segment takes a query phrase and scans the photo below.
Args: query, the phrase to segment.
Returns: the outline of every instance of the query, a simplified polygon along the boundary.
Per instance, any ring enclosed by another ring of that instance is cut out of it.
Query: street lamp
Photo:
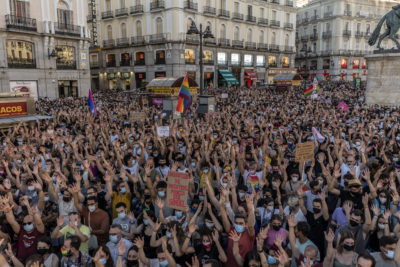
[[[200,37],[200,55],[199,59],[200,71],[200,93],[202,96],[204,89],[203,70],[203,38],[214,38],[213,34],[212,34],[210,29],[208,25],[205,30],[204,32],[202,29],[202,24],[200,24],[200,32],[197,28],[194,22],[193,20],[188,31],[187,32],[188,35],[199,35]]]

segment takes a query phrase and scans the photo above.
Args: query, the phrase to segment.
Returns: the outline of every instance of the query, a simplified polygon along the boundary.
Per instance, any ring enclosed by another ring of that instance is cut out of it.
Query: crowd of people
[[[51,115],[53,119],[19,124],[0,135],[0,266],[55,267],[113,266],[122,267],[174,267],[178,266],[233,267],[299,266],[306,267],[383,267],[400,266],[400,199],[398,191],[400,183],[400,145],[399,108],[366,106],[364,88],[355,88],[349,83],[322,83],[318,98],[305,97],[300,89],[279,91],[263,88],[216,90],[216,112],[198,115],[196,100],[182,119],[174,119],[157,106],[139,105],[132,96],[121,93],[104,92],[93,95],[98,115],[90,114],[85,98],[42,99],[36,103],[40,113]],[[186,209],[175,209],[166,204],[168,172],[184,172],[190,177]],[[296,144],[312,141],[314,145],[314,159],[307,162],[296,162]],[[157,126],[170,126],[169,138],[157,136]],[[138,120],[130,116],[132,111],[146,112],[146,118]],[[317,139],[311,127],[317,128],[324,138]],[[338,102],[345,102],[350,109],[338,108]],[[228,98],[221,98],[221,92],[228,94]]]

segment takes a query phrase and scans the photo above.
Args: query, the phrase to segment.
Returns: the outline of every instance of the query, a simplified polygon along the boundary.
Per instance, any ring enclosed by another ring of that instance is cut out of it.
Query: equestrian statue
[[[384,16],[379,22],[376,28],[372,34],[368,42],[370,46],[371,46],[375,45],[378,38],[379,36],[379,40],[377,46],[378,49],[382,49],[380,45],[383,39],[388,36],[394,43],[396,43],[398,49],[400,50],[400,44],[396,38],[396,34],[397,32],[400,28],[400,4],[398,5],[393,7],[393,9]],[[387,28],[385,32],[381,35],[380,34],[381,28],[386,20],[386,24]]]

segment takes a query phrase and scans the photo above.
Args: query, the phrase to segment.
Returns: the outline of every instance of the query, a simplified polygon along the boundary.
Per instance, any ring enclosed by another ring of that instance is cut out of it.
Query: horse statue
[[[377,46],[378,49],[382,49],[380,46],[383,39],[388,36],[389,39],[396,43],[398,49],[400,50],[400,43],[397,41],[395,36],[397,32],[400,28],[400,5],[397,5],[380,20],[377,26],[371,36],[368,42],[370,46],[374,46],[379,36],[379,40]],[[385,32],[381,35],[380,34],[381,28],[386,20],[386,24],[387,28]]]

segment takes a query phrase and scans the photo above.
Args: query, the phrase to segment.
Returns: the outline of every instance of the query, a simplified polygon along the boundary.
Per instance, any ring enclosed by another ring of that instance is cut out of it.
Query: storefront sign
[[[35,99],[36,101],[38,98],[37,85],[37,81],[10,81],[10,91],[13,93],[20,94],[29,93],[29,97],[31,97]]]
[[[4,117],[19,116],[27,115],[27,109],[26,102],[16,102],[12,103],[0,103],[0,117]]]
[[[155,71],[166,71],[166,66],[164,65],[160,66],[156,66],[155,68]]]
[[[121,67],[120,70],[120,72],[131,72],[130,67]]]
[[[204,72],[214,72],[215,68],[214,70],[214,66],[205,66],[204,68]]]
[[[192,71],[192,72],[196,71],[197,67],[196,69],[196,65],[187,65],[186,68],[187,71]]]
[[[290,86],[293,84],[289,81],[279,81],[275,83],[279,86]]]
[[[135,72],[146,72],[146,67],[144,66],[135,66],[134,69]]]
[[[185,173],[173,172],[170,171],[168,174],[167,197],[167,206],[174,209],[179,210],[185,211],[187,207],[187,203],[189,183],[189,175]]]
[[[281,68],[270,68],[268,71],[268,75],[286,74],[295,74],[297,73],[297,69],[289,68],[279,69]]]

